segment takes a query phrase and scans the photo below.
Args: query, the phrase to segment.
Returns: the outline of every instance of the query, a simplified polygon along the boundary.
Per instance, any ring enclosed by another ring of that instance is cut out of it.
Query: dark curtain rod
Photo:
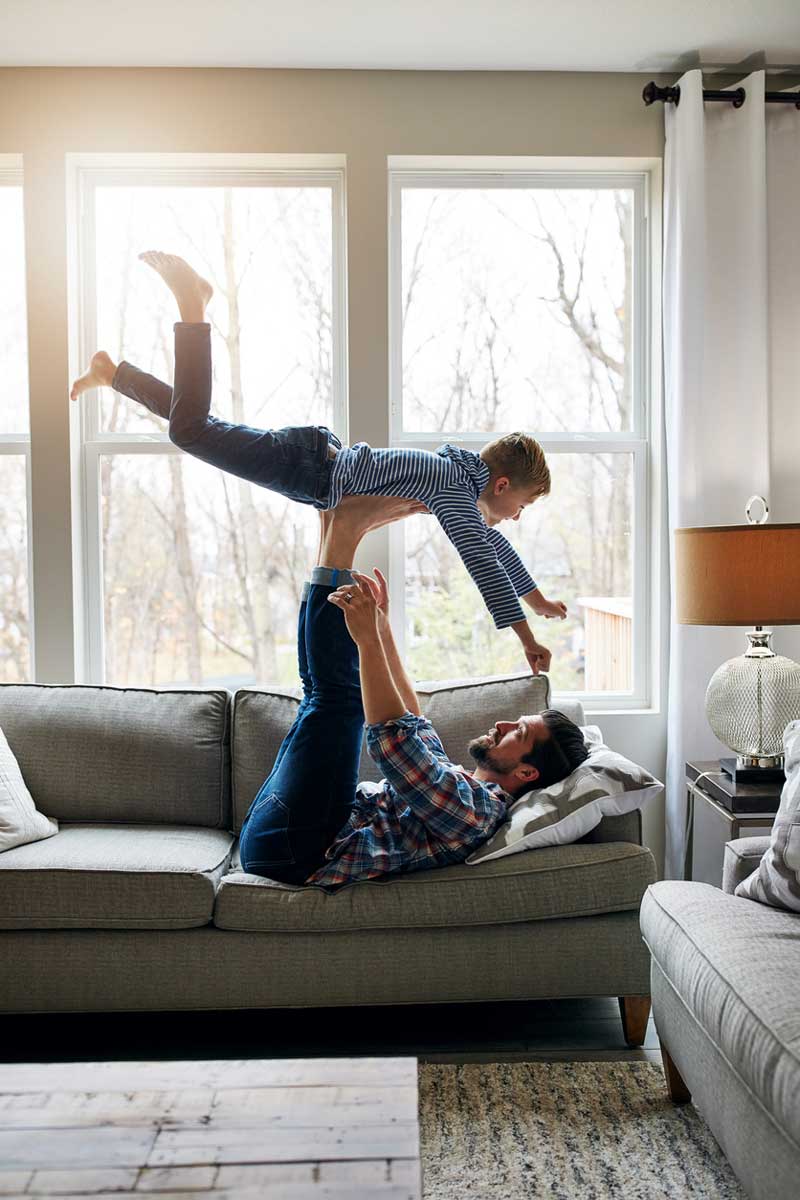
[[[659,101],[680,104],[680,85],[661,87],[651,80],[644,88],[642,94],[644,102],[648,106]],[[731,103],[734,108],[742,108],[746,99],[746,90],[742,87],[728,90],[703,90],[703,101],[718,101]],[[772,91],[766,91],[765,96],[766,103],[776,103],[791,104],[800,111],[800,93],[791,93]]]

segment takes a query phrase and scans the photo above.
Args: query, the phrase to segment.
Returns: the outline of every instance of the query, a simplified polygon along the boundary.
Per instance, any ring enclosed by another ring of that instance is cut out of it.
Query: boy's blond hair
[[[515,432],[499,438],[487,444],[480,452],[480,456],[489,468],[492,480],[505,475],[514,487],[530,486],[535,489],[538,495],[548,495],[551,488],[550,473],[542,447],[534,438],[521,432]]]

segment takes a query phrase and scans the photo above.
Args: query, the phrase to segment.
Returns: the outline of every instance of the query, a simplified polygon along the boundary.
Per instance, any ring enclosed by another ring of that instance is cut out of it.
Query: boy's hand
[[[548,619],[558,618],[564,620],[567,615],[567,607],[563,601],[551,601],[542,597],[534,609],[538,614]]]
[[[354,583],[350,583],[342,586],[328,596],[328,601],[343,611],[348,632],[358,646],[371,639],[379,640],[378,619],[378,607],[370,589],[363,576]]]
[[[551,659],[551,654],[550,650],[538,643],[533,642],[532,645],[523,647],[526,659],[531,669],[532,674],[537,675],[542,671],[549,670]]]

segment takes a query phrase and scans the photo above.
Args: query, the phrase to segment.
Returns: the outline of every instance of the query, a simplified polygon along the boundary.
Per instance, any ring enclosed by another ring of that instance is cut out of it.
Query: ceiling
[[[794,0],[617,0],[362,0],[133,0],[0,0],[0,66],[110,66],[597,71],[670,71],[698,65],[736,70],[766,65],[776,68],[800,65],[800,2]]]

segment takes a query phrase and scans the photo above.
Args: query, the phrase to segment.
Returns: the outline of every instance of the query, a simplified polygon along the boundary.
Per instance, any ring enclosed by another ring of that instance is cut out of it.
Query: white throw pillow
[[[21,845],[50,837],[58,832],[58,822],[38,812],[24,781],[19,767],[2,729],[0,729],[0,852]]]
[[[771,831],[770,844],[763,856],[757,870],[737,886],[734,895],[772,906],[800,912],[800,721],[793,721],[786,728],[783,735],[786,779],[782,790],[780,805]]]
[[[499,827],[495,834],[465,861],[473,865],[525,850],[575,842],[593,829],[604,816],[620,815],[638,808],[662,791],[663,785],[647,771],[604,745],[599,727],[589,726],[582,729],[589,752],[588,758],[565,779],[546,788],[535,789],[518,798],[509,808],[507,820]]]

